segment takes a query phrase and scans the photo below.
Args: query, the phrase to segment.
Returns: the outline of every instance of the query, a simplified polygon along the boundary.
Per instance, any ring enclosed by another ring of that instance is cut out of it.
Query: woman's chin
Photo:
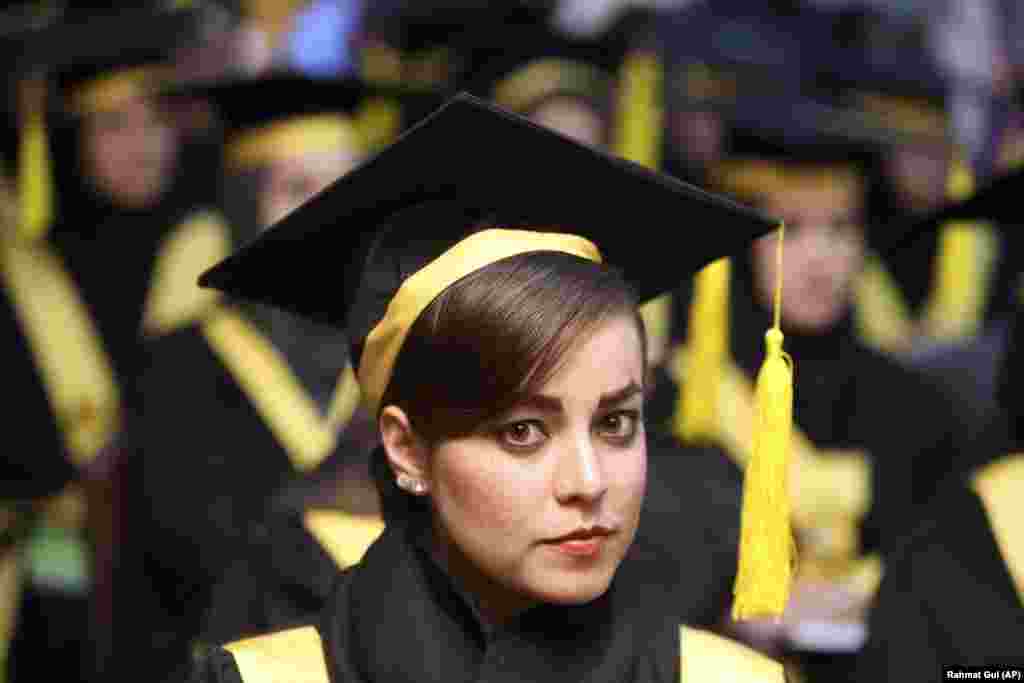
[[[594,570],[586,572],[550,572],[533,586],[531,592],[539,602],[561,605],[578,605],[588,603],[598,598],[608,590],[615,572]]]

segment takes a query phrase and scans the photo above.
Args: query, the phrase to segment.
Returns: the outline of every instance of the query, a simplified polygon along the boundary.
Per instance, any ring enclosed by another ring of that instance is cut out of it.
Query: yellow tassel
[[[719,384],[728,352],[729,332],[729,297],[730,263],[728,259],[721,259],[704,268],[696,277],[689,319],[687,344],[689,351],[690,369],[681,387],[681,394],[674,419],[674,433],[686,443],[714,439],[718,431]]]
[[[793,394],[793,362],[782,349],[784,337],[780,327],[780,309],[782,285],[782,253],[784,238],[784,225],[779,225],[776,285],[774,307],[774,326],[766,332],[766,357],[756,380],[756,420],[752,456],[745,470],[738,571],[734,592],[733,618],[737,620],[781,616],[786,608],[795,567],[795,546],[790,523],[790,503],[788,495],[788,474],[791,457]]]
[[[23,84],[20,101],[21,109],[21,131],[19,155],[18,184],[19,203],[21,214],[18,235],[23,238],[31,240],[43,238],[53,219],[53,183],[48,138],[45,123],[45,85],[40,81],[28,80]]]
[[[401,123],[401,112],[396,102],[386,97],[370,97],[362,106],[356,118],[358,127],[366,146],[366,150],[371,153],[392,141],[400,131]],[[370,43],[362,48],[361,55],[363,77],[372,85],[384,87],[393,87],[402,83],[402,62],[400,53],[391,47],[377,43]]]
[[[660,164],[659,156],[662,112],[660,99],[661,69],[656,54],[645,50],[633,50],[625,59],[622,65],[619,81],[618,116],[616,123],[614,145],[616,153],[623,158],[656,169]]]
[[[372,152],[386,145],[396,137],[401,125],[401,113],[397,104],[386,97],[374,97],[367,100],[361,107],[356,120],[357,126],[368,152]]]
[[[985,232],[982,223],[950,222],[942,227],[935,270],[936,289],[925,313],[925,330],[932,338],[942,341],[954,341],[969,338],[977,334],[981,328],[984,302],[982,293]],[[956,158],[952,166],[947,181],[947,195],[951,201],[963,201],[974,192],[974,179],[968,163],[962,158]]]

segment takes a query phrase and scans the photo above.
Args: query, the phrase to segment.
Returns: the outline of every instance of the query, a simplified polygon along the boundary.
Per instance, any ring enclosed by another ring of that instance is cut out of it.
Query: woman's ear
[[[400,487],[416,494],[424,494],[429,488],[429,450],[423,440],[415,433],[406,414],[397,406],[389,405],[382,410],[379,420],[379,427],[383,446],[386,453],[389,466]]]

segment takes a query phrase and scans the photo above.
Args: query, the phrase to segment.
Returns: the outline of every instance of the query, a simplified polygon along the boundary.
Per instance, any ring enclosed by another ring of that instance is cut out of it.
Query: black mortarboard
[[[878,57],[870,61],[860,51],[848,51],[841,62],[831,65],[831,70],[818,75],[816,79],[818,86],[833,92],[840,98],[845,109],[856,114],[861,123],[884,133],[889,143],[922,142],[936,142],[946,144],[952,143],[952,126],[948,107],[949,85],[942,79],[938,66],[925,59],[913,59],[913,54],[903,53],[885,59]]]
[[[366,152],[378,140],[391,138],[403,122],[376,116],[371,104],[384,100],[396,106],[401,115],[402,106],[433,98],[436,105],[440,100],[428,92],[412,92],[392,86],[373,85],[360,78],[348,77],[336,79],[316,78],[292,72],[279,72],[262,77],[183,85],[168,92],[211,100],[218,110],[225,129],[227,161],[235,167],[251,167],[272,158],[298,155],[310,150],[321,151],[336,147],[354,147]]]
[[[108,12],[64,21],[38,46],[56,82],[64,110],[72,114],[89,112],[115,104],[123,98],[140,92],[150,94],[162,87],[167,77],[166,68],[173,51],[198,38],[204,24],[205,12],[202,6],[168,11],[137,9],[115,13]]]
[[[854,174],[845,172],[834,175],[837,180],[862,182],[884,140],[883,133],[863,125],[849,113],[819,93],[814,96],[802,96],[795,99],[789,94],[741,98],[734,114],[729,142],[729,156],[715,171],[721,184],[749,201],[750,195],[775,188],[784,191],[789,177],[786,169],[846,169]]]
[[[507,43],[501,54],[477,55],[477,63],[469,67],[464,83],[467,90],[506,109],[522,113],[554,96],[567,96],[591,102],[594,106],[604,110],[611,95],[615,68],[622,57],[622,51],[604,41],[580,39],[565,35],[546,26],[519,26],[508,30]]]
[[[390,302],[406,278],[461,240],[483,218],[497,225],[533,225],[569,231],[593,242],[611,265],[621,267],[644,301],[673,289],[687,276],[715,259],[736,252],[750,240],[775,228],[777,224],[760,214],[624,160],[588,148],[469,95],[461,94],[250,244],[203,276],[201,284],[347,328],[360,365],[361,344],[384,317]],[[391,247],[370,248],[385,230],[394,237]],[[675,247],[689,233],[695,237],[687,250]],[[634,229],[639,219],[646,223],[643,236]],[[269,277],[273,273],[289,273],[286,277]],[[380,386],[367,393],[379,396]]]

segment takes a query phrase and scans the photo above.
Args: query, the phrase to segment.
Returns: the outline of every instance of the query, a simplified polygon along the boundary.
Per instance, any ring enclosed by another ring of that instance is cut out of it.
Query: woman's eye
[[[630,439],[636,434],[639,417],[639,411],[620,411],[607,415],[601,419],[599,426],[602,433],[615,439],[625,441]]]
[[[507,425],[499,430],[499,435],[503,443],[514,448],[528,448],[540,445],[547,438],[539,424],[531,421],[522,421]]]

